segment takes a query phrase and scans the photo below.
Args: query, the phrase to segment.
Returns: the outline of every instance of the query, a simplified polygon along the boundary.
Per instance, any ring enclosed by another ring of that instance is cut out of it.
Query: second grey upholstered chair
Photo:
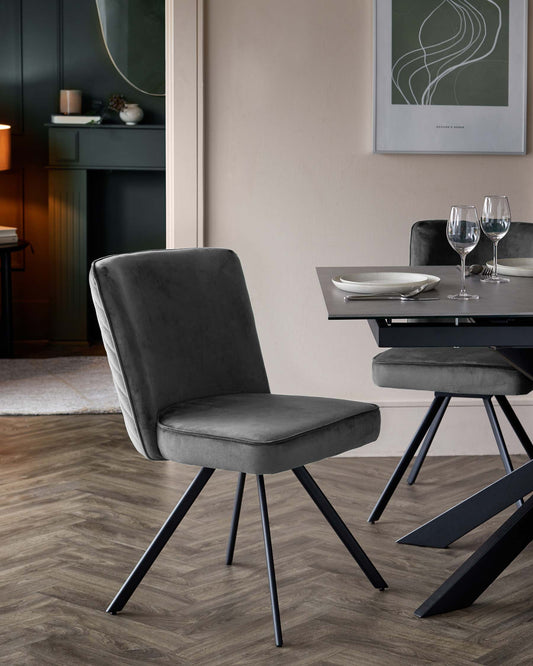
[[[368,519],[372,523],[379,519],[413,458],[420,447],[420,451],[408,478],[408,484],[414,483],[445,412],[452,397],[477,397],[483,401],[506,472],[512,471],[512,465],[491,399],[495,397],[529,457],[533,458],[533,445],[510,404],[506,396],[528,394],[533,388],[533,382],[513,367],[495,351],[487,348],[429,348],[396,348],[379,353],[373,360],[373,380],[379,386],[397,388],[435,391],[435,397],[423,421],[400,461]],[[410,244],[410,264],[415,266],[457,264],[458,256],[446,240],[446,220],[428,220],[415,223],[411,229]],[[499,257],[533,257],[533,224],[514,221],[508,234],[499,244]],[[469,263],[483,263],[492,258],[492,245],[484,235],[475,250],[468,255]]]
[[[239,475],[226,561],[232,563],[246,473],[256,475],[263,528],[276,645],[283,645],[264,481],[264,476],[291,469],[375,588],[385,589],[385,582],[303,465],[373,442],[379,434],[380,416],[376,405],[337,399],[270,394],[249,298],[239,260],[231,250],[208,248],[204,249],[150,251],[104,258],[93,262],[90,274],[90,287],[127,430],[136,449],[150,460],[168,460],[202,467],[196,477],[122,587],[107,610],[114,614],[122,609],[216,468],[235,471]]]

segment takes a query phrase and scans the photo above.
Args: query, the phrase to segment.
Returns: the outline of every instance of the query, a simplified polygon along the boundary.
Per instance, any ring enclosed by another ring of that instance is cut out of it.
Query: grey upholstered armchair
[[[379,353],[373,360],[373,379],[378,386],[431,391],[435,393],[434,400],[369,517],[369,523],[379,519],[420,446],[420,451],[408,478],[409,485],[414,483],[449,403],[452,397],[476,397],[483,401],[506,472],[512,471],[512,465],[492,402],[495,397],[529,457],[533,458],[533,445],[510,404],[506,396],[528,394],[533,388],[533,382],[513,367],[495,351],[487,348],[396,348]],[[427,220],[415,223],[411,229],[410,244],[410,264],[416,266],[457,264],[458,256],[446,240],[446,220]],[[533,257],[533,224],[513,221],[510,231],[499,244],[499,257]],[[469,263],[483,263],[492,258],[492,244],[483,236],[478,245],[468,256]]]
[[[379,434],[380,416],[376,405],[337,399],[270,394],[252,311],[239,259],[231,250],[209,248],[204,249],[153,251],[107,257],[93,263],[90,274],[90,287],[129,437],[138,451],[150,460],[170,460],[202,468],[107,610],[114,614],[122,609],[216,468],[239,472],[238,483],[226,561],[231,565],[246,474],[256,474],[263,527],[276,645],[283,644],[265,490],[264,476],[291,469],[376,589],[383,589],[387,585],[303,465],[374,441]]]

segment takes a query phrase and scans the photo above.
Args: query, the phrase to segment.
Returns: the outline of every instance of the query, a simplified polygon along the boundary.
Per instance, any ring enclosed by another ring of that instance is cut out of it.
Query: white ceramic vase
[[[122,121],[127,125],[134,125],[140,122],[144,116],[144,112],[137,103],[126,103],[124,109],[120,111],[119,115]]]

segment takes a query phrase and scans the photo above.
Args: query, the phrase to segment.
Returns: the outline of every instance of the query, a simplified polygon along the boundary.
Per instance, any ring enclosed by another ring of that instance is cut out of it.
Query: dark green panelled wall
[[[122,93],[129,101],[139,103],[145,113],[144,124],[164,124],[165,97],[150,96],[136,90],[121,77],[109,59],[100,31],[95,0],[2,0],[2,21],[0,28],[0,120],[13,125],[13,170],[0,174],[0,224],[18,226],[19,232],[32,242],[34,253],[27,252],[15,262],[14,287],[15,337],[19,339],[47,339],[49,331],[49,267],[47,215],[47,124],[52,113],[57,113],[60,88],[82,89],[84,111],[89,111],[97,101],[106,102],[111,94]],[[97,172],[90,178],[89,235],[90,257],[115,252],[164,247],[165,237],[165,178],[163,172],[113,172]],[[120,122],[115,113],[107,112],[106,122]]]

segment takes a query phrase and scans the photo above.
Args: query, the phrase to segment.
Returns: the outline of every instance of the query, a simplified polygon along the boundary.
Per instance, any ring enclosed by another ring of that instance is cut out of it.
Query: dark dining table
[[[480,296],[478,300],[461,301],[448,299],[446,295],[458,292],[459,273],[454,266],[347,266],[341,267],[318,267],[317,273],[330,320],[367,320],[379,347],[492,347],[528,377],[533,379],[533,277],[512,277],[510,283],[498,284],[483,283],[477,276],[468,277],[467,290]],[[420,618],[467,607],[472,604],[533,539],[533,495],[505,521],[414,613]],[[398,543],[444,548],[533,491],[533,459],[400,539]],[[337,276],[360,273],[364,271],[379,272],[391,271],[430,274],[441,279],[436,288],[424,294],[438,296],[437,300],[366,300],[344,301],[347,293],[337,288],[331,280]]]

